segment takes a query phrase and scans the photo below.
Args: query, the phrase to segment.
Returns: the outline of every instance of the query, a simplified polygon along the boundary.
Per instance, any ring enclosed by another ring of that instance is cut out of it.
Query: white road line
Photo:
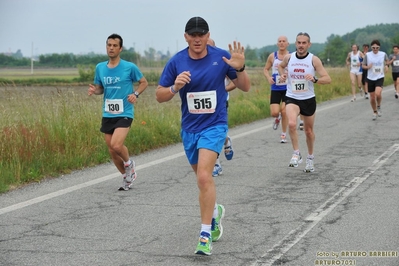
[[[38,203],[66,194],[77,190],[97,184],[103,182],[113,179],[121,175],[119,173],[115,173],[83,183],[64,189],[54,192],[38,197],[16,204],[0,209],[0,215],[13,211],[32,205]],[[170,156],[165,157],[161,159],[155,160],[139,166],[138,165],[137,170],[144,169],[148,167],[152,166],[172,160],[185,155],[183,151]]]
[[[270,266],[278,260],[297,243],[316,225],[326,216],[339,204],[345,199],[361,184],[366,180],[382,166],[384,165],[389,158],[399,150],[399,144],[394,144],[375,160],[371,166],[367,168],[362,176],[354,178],[324,203],[306,218],[303,223],[294,230],[293,230],[280,241],[258,259],[253,265],[261,265]]]

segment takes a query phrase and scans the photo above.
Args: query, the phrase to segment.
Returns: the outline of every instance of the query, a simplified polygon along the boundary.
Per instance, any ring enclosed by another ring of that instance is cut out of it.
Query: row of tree
[[[393,45],[399,45],[399,23],[393,23],[391,24],[379,24],[362,28],[341,36],[333,34],[329,36],[325,44],[316,43],[312,45],[309,51],[319,56],[324,63],[331,66],[344,66],[347,54],[351,49],[352,44],[356,44],[361,47],[364,44],[370,44],[371,40],[378,39],[381,43],[381,50],[389,54]],[[101,55],[92,53],[85,55],[75,55],[71,54],[60,54],[40,55],[37,61],[34,63],[36,67],[66,67],[89,66],[108,59],[107,55]],[[169,52],[165,55],[152,48],[144,52],[143,56],[135,52],[134,48],[128,48],[124,47],[121,57],[136,64],[141,67],[162,67],[172,55]],[[246,65],[250,67],[258,67],[263,66],[269,54],[276,50],[276,45],[270,45],[259,49],[253,49],[248,45],[245,50]],[[31,59],[23,57],[18,52],[11,56],[0,54],[0,67],[27,67],[31,65]],[[295,51],[295,44],[290,44],[289,51]]]

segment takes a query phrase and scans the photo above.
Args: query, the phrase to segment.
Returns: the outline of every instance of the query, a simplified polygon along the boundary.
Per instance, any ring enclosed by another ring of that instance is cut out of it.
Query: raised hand
[[[230,54],[231,54],[231,58],[229,59],[223,57],[224,62],[225,62],[232,67],[236,69],[240,69],[244,66],[245,62],[245,58],[244,47],[240,45],[242,44],[239,42],[234,41],[232,46],[231,44],[228,45]]]

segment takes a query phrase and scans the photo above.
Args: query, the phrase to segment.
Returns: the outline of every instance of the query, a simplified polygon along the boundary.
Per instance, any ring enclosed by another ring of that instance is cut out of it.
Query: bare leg
[[[129,131],[129,128],[116,128],[113,134],[105,134],[105,140],[108,147],[109,152],[114,163],[117,168],[121,173],[125,173],[124,162],[128,161],[129,159],[129,155],[127,147],[123,144],[127,135]]]
[[[375,92],[371,92],[369,93],[370,97],[370,102],[373,112],[376,112],[377,111],[376,98]]]
[[[299,150],[298,138],[297,131],[297,118],[299,114],[299,106],[298,106],[294,104],[287,104],[285,110],[286,108],[286,113],[288,120],[288,129],[293,148],[295,150]]]
[[[351,87],[352,93],[352,100],[353,102],[356,98],[356,89],[355,85],[356,79],[356,75],[354,73],[350,72]]]
[[[377,107],[381,106],[382,98],[382,87],[376,87],[375,92],[376,103]]]
[[[281,105],[282,124],[282,133],[286,133],[287,131],[288,124],[288,120],[286,112],[286,107],[284,101]]]
[[[357,80],[357,84],[359,89],[360,92],[362,88],[362,81],[361,83],[362,78],[362,74],[360,74],[356,76]]]
[[[213,213],[216,200],[216,188],[213,177],[212,178],[212,173],[217,156],[217,153],[206,149],[199,149],[199,157],[198,164],[191,166],[196,174],[197,178],[197,185],[199,189],[199,203],[200,207],[201,219],[202,224],[211,225]]]
[[[308,155],[313,155],[314,149],[315,136],[313,128],[314,127],[315,115],[314,113],[312,116],[304,116],[304,129],[306,136],[306,140],[308,151]]]
[[[270,112],[272,117],[277,118],[279,116],[280,110],[280,104],[270,104]]]

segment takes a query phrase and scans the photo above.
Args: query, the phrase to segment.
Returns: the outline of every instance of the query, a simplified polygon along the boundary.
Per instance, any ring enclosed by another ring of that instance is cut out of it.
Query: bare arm
[[[389,61],[390,62],[387,54],[385,54],[385,59],[384,57],[385,61],[385,66],[384,70],[385,68],[385,73],[387,73],[389,68],[389,63],[390,65]]]
[[[349,66],[350,64],[350,53],[348,53],[346,60],[346,65]]]
[[[246,71],[245,70],[242,72],[237,72],[237,78],[233,80],[232,81],[235,86],[236,87],[245,92],[248,92],[250,89],[250,80],[248,75]]]
[[[172,93],[171,89],[170,91],[170,87],[164,87],[160,85],[159,84],[156,90],[156,99],[159,103],[166,102],[170,100],[174,97],[175,93]]]
[[[263,72],[266,78],[271,85],[275,83],[271,75],[270,74],[270,70],[273,64],[273,60],[274,56],[272,52],[268,57],[266,62],[265,65]]]
[[[393,53],[391,60],[388,61],[388,63],[389,65],[393,63],[397,58],[398,60],[398,56],[394,54]]]
[[[138,82],[139,84],[135,92],[139,92],[137,93],[140,94],[147,88],[148,84],[148,82],[145,77],[142,77]],[[135,103],[137,98],[135,94],[129,94],[127,98],[130,103]]]
[[[236,87],[236,86],[230,79],[230,81],[226,86],[225,88],[227,92],[229,92],[235,89]],[[228,79],[227,76],[226,78]]]
[[[136,90],[134,91],[137,91],[140,95],[148,86],[148,82],[145,77],[142,77],[138,82],[139,84]]]
[[[88,95],[90,96],[94,94],[95,95],[100,95],[104,93],[104,89],[101,85],[97,84],[89,84]]]
[[[160,103],[168,101],[172,99],[177,92],[185,86],[185,84],[190,82],[191,80],[191,75],[189,71],[184,71],[177,76],[175,80],[175,83],[170,86],[166,87],[159,85],[158,86],[156,90],[156,100]]]
[[[367,55],[365,55],[365,56],[362,63],[362,68],[365,69],[370,69],[372,66],[372,64],[369,64],[368,66],[367,61]]]
[[[317,84],[330,84],[331,82],[331,78],[325,69],[321,61],[317,56],[313,56],[312,63],[313,61],[313,65],[319,77],[318,78]],[[314,79],[311,80],[314,82]]]
[[[291,56],[291,54],[286,54],[288,55],[285,55],[282,61],[278,66],[278,71],[280,76],[280,80],[281,82],[285,82],[287,78],[287,72],[286,74],[285,69],[288,65],[289,60]]]

